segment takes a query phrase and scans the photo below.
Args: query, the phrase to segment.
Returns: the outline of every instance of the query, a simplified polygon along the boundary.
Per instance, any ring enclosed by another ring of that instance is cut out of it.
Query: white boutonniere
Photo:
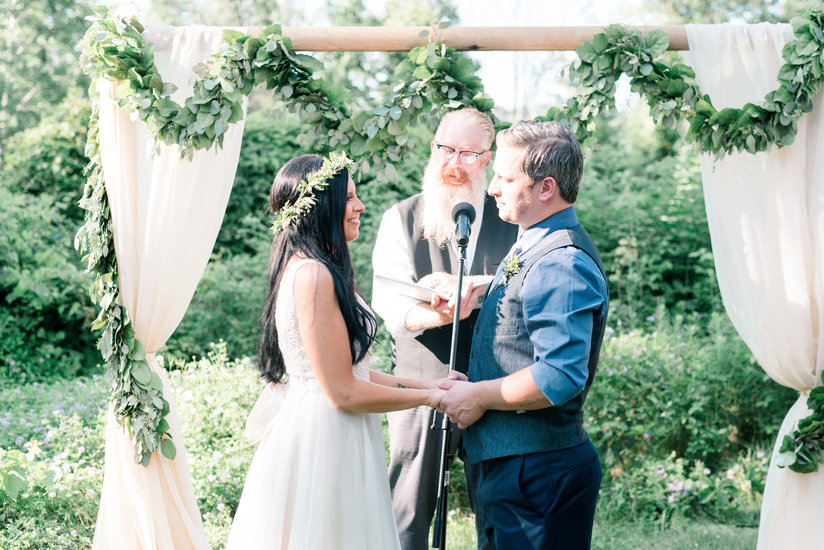
[[[508,280],[519,272],[521,268],[523,259],[519,253],[514,254],[508,259],[504,261],[502,279],[499,281],[498,286],[505,285],[508,281]]]

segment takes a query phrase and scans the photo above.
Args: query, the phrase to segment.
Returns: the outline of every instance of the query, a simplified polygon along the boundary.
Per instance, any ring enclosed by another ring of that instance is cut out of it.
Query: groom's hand
[[[448,391],[441,398],[439,408],[447,414],[450,419],[463,429],[479,420],[486,410],[478,398],[477,385],[470,382],[455,380],[441,380],[437,386]]]

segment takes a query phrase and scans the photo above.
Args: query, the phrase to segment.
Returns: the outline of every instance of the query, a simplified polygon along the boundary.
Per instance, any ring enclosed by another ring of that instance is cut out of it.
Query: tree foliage
[[[58,376],[70,377],[90,372],[97,363],[94,342],[88,326],[94,315],[94,308],[87,291],[92,278],[81,266],[72,246],[73,236],[77,226],[66,219],[60,209],[54,207],[51,196],[14,193],[0,185],[0,280],[0,379],[9,377],[18,378],[22,372],[29,381]]]
[[[815,0],[666,0],[647,0],[643,3],[647,9],[662,16],[664,20],[659,23],[720,24],[731,22],[739,23],[787,22],[797,14],[820,6],[820,2]]]
[[[8,138],[23,129],[34,127],[44,114],[51,111],[68,96],[83,97],[89,81],[82,73],[77,60],[79,53],[77,46],[87,26],[84,18],[92,12],[88,0],[4,0],[3,5],[3,24],[0,28],[0,149]]]

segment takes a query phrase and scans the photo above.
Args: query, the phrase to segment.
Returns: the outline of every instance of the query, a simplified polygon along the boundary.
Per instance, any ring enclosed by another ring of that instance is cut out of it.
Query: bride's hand
[[[441,389],[434,389],[430,391],[430,395],[429,406],[440,411],[440,402],[442,398],[446,393],[446,391]]]

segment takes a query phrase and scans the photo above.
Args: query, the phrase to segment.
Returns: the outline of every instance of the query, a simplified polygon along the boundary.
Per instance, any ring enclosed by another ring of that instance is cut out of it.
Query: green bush
[[[0,446],[0,476],[3,482],[0,486],[0,548],[19,549],[87,548],[91,546],[103,475],[103,455],[102,422],[89,427],[76,415],[61,418],[58,424],[47,431],[48,444],[35,439],[24,444],[23,449],[6,449]]]
[[[596,377],[585,405],[585,425],[601,456],[605,469],[618,471],[631,469],[637,460],[652,457],[665,457],[673,450],[677,457],[693,461],[700,460],[715,469],[733,460],[749,447],[770,445],[785,415],[797,396],[795,392],[772,381],[755,361],[725,315],[719,313],[703,319],[696,317],[693,323],[684,323],[683,318],[650,320],[648,330],[616,331],[608,327]]]
[[[49,197],[53,207],[66,217],[75,230],[82,222],[85,213],[78,205],[86,179],[84,169],[88,161],[84,152],[90,109],[88,101],[72,98],[59,105],[35,126],[19,133],[10,138],[2,158],[2,185],[13,191]]]
[[[267,211],[269,191],[277,171],[290,159],[304,152],[297,143],[300,127],[296,118],[283,110],[271,110],[251,110],[245,124],[240,156],[235,178],[215,248],[216,252],[227,252],[233,255],[259,253],[261,240],[267,243],[272,240],[268,232],[270,216]]]
[[[585,170],[576,207],[580,220],[599,248],[608,277],[611,300],[617,316],[629,322],[641,322],[663,303],[671,312],[684,313],[698,312],[709,313],[720,307],[720,294],[717,286],[701,183],[697,154],[681,142],[677,133],[652,127],[647,114],[637,109],[598,124],[595,144],[586,153]]]
[[[16,378],[41,379],[59,376],[73,376],[94,371],[99,357],[89,327],[95,313],[88,292],[91,278],[84,270],[72,245],[76,227],[62,217],[58,209],[54,208],[49,197],[10,192],[4,187],[0,187],[0,266],[0,345],[0,378]]]
[[[165,345],[164,353],[181,358],[205,355],[209,349],[210,342],[224,341],[230,354],[234,356],[255,356],[260,333],[259,320],[263,305],[267,281],[268,250],[255,255],[218,255],[208,264],[191,303],[181,323]]]
[[[731,467],[721,471],[712,471],[700,461],[692,462],[677,457],[672,453],[664,459],[650,457],[642,460],[631,470],[611,473],[605,476],[599,496],[598,514],[603,519],[608,517],[615,520],[630,517],[637,521],[663,524],[678,516],[709,519],[730,525],[757,526],[768,467],[769,455],[763,452],[748,452],[741,455]]]
[[[227,538],[232,518],[237,508],[248,468],[256,447],[243,436],[246,419],[263,387],[256,368],[248,361],[230,361],[224,344],[212,345],[208,356],[196,362],[171,361],[174,369],[170,374],[170,382],[174,390],[174,397],[181,420],[195,492],[212,547],[221,547]]]

